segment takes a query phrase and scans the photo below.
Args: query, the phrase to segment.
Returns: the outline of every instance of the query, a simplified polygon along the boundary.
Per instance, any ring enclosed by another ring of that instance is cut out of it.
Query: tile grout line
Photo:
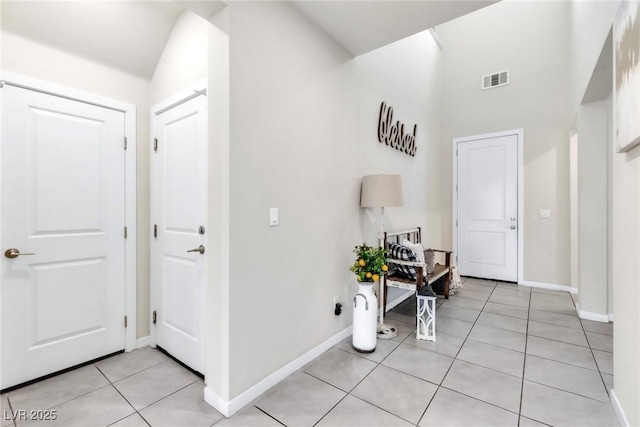
[[[134,407],[131,403],[122,393],[108,377],[96,366],[96,369],[106,378],[109,383],[123,398],[134,410],[150,427],[150,424],[137,408]],[[145,409],[183,390],[197,382],[198,382],[198,378],[188,384],[157,400],[150,403],[141,409]],[[138,372],[142,372],[150,368],[146,368]],[[125,378],[115,381],[118,382]],[[132,373],[129,377],[133,375],[136,375]]]
[[[523,359],[522,376],[521,389],[519,406],[518,415],[518,426],[520,426],[520,422],[522,417],[522,410],[524,390],[525,374],[526,370],[527,356],[527,351],[529,332],[529,322],[531,309],[532,299],[531,291],[530,290],[529,299],[528,313],[525,337],[524,357]]]
[[[410,423],[412,423],[396,414],[391,413],[391,412],[372,403],[358,397],[351,393],[374,371],[379,367],[383,366],[387,368],[394,369],[382,364],[382,362],[387,358],[403,344],[406,339],[411,336],[411,334],[416,330],[412,330],[412,331],[404,340],[399,342],[394,340],[388,340],[391,341],[398,342],[398,345],[378,362],[372,361],[369,359],[365,359],[377,364],[372,370],[368,373],[349,391],[348,391],[346,396],[344,396],[338,404],[348,396],[351,396],[357,399],[372,405],[373,406],[388,413],[393,416],[401,419]],[[319,423],[333,408],[322,417],[318,422]],[[414,377],[423,381],[427,381],[426,380],[416,377]],[[395,370],[401,372],[401,371]]]
[[[134,413],[138,415],[147,425],[151,427],[150,423],[145,419],[131,403],[120,391],[108,377],[102,371],[97,365],[95,365],[96,369],[100,372],[109,383],[109,384],[130,406],[134,411]],[[120,420],[118,420],[111,424],[109,425],[112,425],[134,414],[130,414]]]
[[[262,409],[255,405],[253,405],[256,409],[263,413],[278,423],[286,427],[287,427],[286,424],[283,423],[276,418],[271,415]],[[222,419],[213,424],[212,426],[224,420],[226,418],[222,418]]]
[[[607,400],[608,401],[603,401],[596,399],[592,397],[586,396],[570,391],[565,390],[560,388],[532,380],[527,380],[527,381],[549,388],[556,390],[582,398],[587,399],[600,404],[609,404],[611,403]]]
[[[62,405],[66,404],[75,400],[86,396],[92,393],[102,389],[110,385],[110,382],[109,384],[105,384],[98,387],[94,389],[73,397],[66,400],[58,403],[52,406],[47,407],[46,409],[49,410],[57,408]],[[80,369],[84,368],[88,366],[94,366],[95,368],[95,365],[87,365],[76,369]],[[72,370],[71,372],[75,371],[76,370]],[[30,384],[28,387],[33,384]],[[8,395],[7,393],[7,397],[8,399]],[[63,375],[65,374],[60,374]],[[45,381],[47,380],[42,380]],[[38,383],[33,383],[36,384]],[[16,424],[17,426],[17,421]]]
[[[13,408],[11,402],[9,398],[9,394],[7,392],[6,396],[7,398],[7,402],[9,406],[10,412],[11,410],[12,418],[14,413]],[[12,425],[15,427],[17,427],[17,423],[14,416],[14,418],[12,421]]]
[[[316,426],[330,413],[348,396],[351,394],[347,393],[341,398],[341,399],[324,414],[317,422],[313,424],[314,427]]]
[[[519,415],[518,412],[502,407],[494,403],[489,402],[467,394],[463,392],[455,390],[445,386],[440,386],[440,388],[456,393],[485,404],[492,406],[501,410],[509,412],[515,415]]]
[[[171,359],[167,357],[166,360],[164,360],[160,362],[150,366],[144,368],[139,371],[136,372],[117,379],[115,382],[118,382],[122,380],[126,379],[143,372],[167,362],[172,361]],[[97,364],[95,364],[96,368],[98,368]],[[154,349],[154,351],[158,351],[156,350]],[[125,354],[127,353],[122,353]],[[107,360],[109,359],[104,359]],[[107,379],[110,381],[108,378]]]
[[[350,396],[375,407],[395,417],[417,426],[422,417],[419,418],[417,423],[414,424],[396,414],[391,413],[391,412],[372,403],[362,399],[352,394],[353,391],[376,369],[381,366],[388,368],[434,385],[436,386],[436,391],[427,405],[427,409],[439,387],[439,384],[435,384],[413,375],[385,365],[381,364],[387,358],[403,344],[411,335],[415,331],[415,327],[410,334],[401,341],[389,340],[392,341],[398,342],[398,345],[378,362],[373,361],[357,354],[353,354],[366,360],[376,363],[376,366],[359,381],[350,391],[346,392],[345,396],[339,401],[314,424],[314,426],[319,423],[348,396]],[[339,390],[345,392],[342,389],[310,374],[305,371],[302,372],[326,383]],[[338,349],[350,354],[352,353],[346,350],[338,348]]]
[[[602,374],[603,374],[593,351],[594,350],[591,346],[589,339],[581,319],[579,317],[581,326],[589,347],[588,347],[596,366],[602,383],[608,396],[610,397],[610,392],[607,387],[607,385]],[[609,336],[605,334],[600,334],[600,335],[604,335]],[[611,352],[612,354],[613,356],[613,352]],[[575,306],[575,301],[574,304]]]
[[[497,286],[497,282],[494,281],[494,285],[492,290],[484,304],[482,309],[476,318],[472,325],[472,326],[463,341],[460,347],[456,353],[453,357],[453,361],[445,373],[441,380],[439,384],[437,384],[437,388],[435,392],[421,416],[418,422],[419,423],[425,415],[429,407],[436,395],[440,389],[440,387],[447,388],[442,386],[446,378],[457,359],[458,361],[458,356],[466,342],[471,332],[475,326],[477,321],[487,304],[489,299],[495,290]],[[459,320],[458,318],[454,320]],[[436,314],[437,316],[437,309]]]
[[[314,425],[314,426],[319,423],[348,396],[351,396],[388,413],[395,417],[408,422],[410,422],[372,403],[363,400],[350,393],[356,388],[376,369],[380,366],[387,366],[381,363],[394,352],[404,341],[388,340],[393,341],[399,344],[380,361],[378,362],[369,359],[361,355],[350,352],[336,346],[333,347],[348,354],[352,355],[376,364],[376,366],[370,371],[352,388],[348,391],[343,390],[336,386],[328,382],[309,373],[302,369],[303,373],[312,377],[340,391],[345,392],[345,395],[318,420]],[[411,333],[404,339],[406,340],[411,334]],[[427,380],[419,379],[425,381]]]

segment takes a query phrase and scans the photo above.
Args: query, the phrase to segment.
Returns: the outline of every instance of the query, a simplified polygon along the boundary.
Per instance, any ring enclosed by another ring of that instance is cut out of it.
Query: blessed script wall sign
[[[399,121],[393,122],[393,108],[382,102],[380,109],[378,128],[378,141],[412,156],[414,156],[417,149],[416,142],[417,124],[414,125],[412,134],[405,133],[405,125]]]

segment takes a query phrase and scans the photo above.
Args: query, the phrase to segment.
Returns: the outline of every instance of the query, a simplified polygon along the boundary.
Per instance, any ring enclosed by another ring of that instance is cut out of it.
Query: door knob
[[[205,247],[202,245],[201,245],[197,248],[195,248],[191,250],[186,251],[189,252],[199,252],[200,254],[204,254],[205,252]]]
[[[33,253],[21,253],[18,249],[14,248],[8,248],[4,253],[4,255],[8,258],[12,259],[22,255],[36,255]]]
[[[510,229],[514,230],[512,229],[516,229],[516,226],[515,225],[511,225],[510,228]]]

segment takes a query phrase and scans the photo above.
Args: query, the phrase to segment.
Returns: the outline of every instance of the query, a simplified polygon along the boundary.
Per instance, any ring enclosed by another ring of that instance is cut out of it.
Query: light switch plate
[[[270,226],[276,226],[279,224],[279,220],[278,215],[279,217],[278,208],[270,208]]]
[[[542,218],[550,218],[551,216],[551,214],[550,210],[546,209],[541,209],[539,212],[539,217]]]

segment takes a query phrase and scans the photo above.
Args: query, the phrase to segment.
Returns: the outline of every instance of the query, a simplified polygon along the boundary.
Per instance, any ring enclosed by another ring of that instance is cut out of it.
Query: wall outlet
[[[540,218],[544,218],[546,219],[551,217],[551,211],[548,209],[541,209],[539,212],[539,216]]]
[[[341,315],[343,311],[343,307],[341,303],[339,302],[339,298],[338,296],[334,296],[333,302],[335,303],[333,305],[334,313],[336,316],[340,316]]]

